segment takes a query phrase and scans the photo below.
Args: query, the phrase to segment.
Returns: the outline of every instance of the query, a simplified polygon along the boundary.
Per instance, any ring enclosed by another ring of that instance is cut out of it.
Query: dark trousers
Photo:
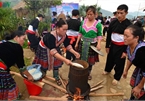
[[[103,32],[103,36],[105,36],[106,31],[107,33],[108,27],[104,27]]]
[[[92,69],[92,65],[89,64],[89,76],[91,73]]]
[[[127,58],[121,58],[122,54],[124,50],[124,46],[120,46],[113,44],[112,44],[110,48],[109,52],[107,56],[107,59],[105,69],[106,72],[112,72],[110,71],[114,68],[115,71],[114,78],[115,79],[119,81],[123,73],[125,63],[125,59]]]
[[[66,58],[73,61],[76,59],[75,55],[68,51],[66,51]],[[72,43],[74,44],[71,44],[73,49],[75,49],[75,46],[76,42],[76,41]]]
[[[42,39],[39,38],[34,34],[27,33],[28,40],[30,41],[30,48],[34,50],[36,53],[37,48],[39,44],[39,41]]]

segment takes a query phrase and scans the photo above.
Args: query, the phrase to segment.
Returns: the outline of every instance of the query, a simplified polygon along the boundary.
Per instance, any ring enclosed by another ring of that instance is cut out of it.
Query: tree
[[[81,16],[85,16],[86,12],[86,10],[89,6],[82,5],[82,7],[81,5],[79,9],[80,15]],[[95,7],[97,12],[99,12],[101,9],[101,7],[98,7],[96,3],[95,5],[91,5]]]
[[[51,7],[52,6],[60,5],[62,1],[63,0],[24,0],[24,1],[26,4],[28,9],[32,11],[34,15],[35,18],[36,13],[37,15],[39,11],[43,11],[43,14],[46,10],[46,9]]]
[[[79,9],[80,15],[81,16],[85,16],[86,12],[86,8],[88,8],[84,5],[82,5],[82,7],[81,5]]]
[[[17,29],[17,26],[16,26],[18,22],[18,19],[17,19],[14,11],[10,8],[0,8],[0,20],[1,18],[0,25],[0,39],[1,41],[5,32],[10,32]]]

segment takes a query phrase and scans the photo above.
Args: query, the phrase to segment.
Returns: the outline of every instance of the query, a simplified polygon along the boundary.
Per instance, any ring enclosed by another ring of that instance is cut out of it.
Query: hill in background
[[[130,12],[127,14],[127,18],[131,19],[137,16],[145,16],[145,12],[142,12],[138,11],[140,12],[136,11],[134,12]],[[103,14],[103,16],[113,16],[113,12],[111,12],[107,10],[102,9],[100,10]]]
[[[132,19],[136,17],[137,16],[145,16],[145,12],[138,11],[140,12],[136,11],[134,12],[129,12],[127,16],[127,18]],[[111,12],[102,8],[102,9],[99,11],[103,13],[103,16],[113,16],[113,12]],[[21,0],[0,0],[4,2],[6,1],[11,2],[11,7],[12,7],[19,3]]]

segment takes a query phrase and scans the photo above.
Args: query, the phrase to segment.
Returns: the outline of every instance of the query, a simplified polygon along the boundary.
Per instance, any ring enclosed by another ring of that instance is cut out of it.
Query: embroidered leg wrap
[[[54,67],[53,72],[53,77],[57,80],[59,80],[59,69]]]
[[[54,68],[53,71],[53,76],[55,79],[58,86],[60,86],[62,84],[59,78],[59,69],[58,68]]]

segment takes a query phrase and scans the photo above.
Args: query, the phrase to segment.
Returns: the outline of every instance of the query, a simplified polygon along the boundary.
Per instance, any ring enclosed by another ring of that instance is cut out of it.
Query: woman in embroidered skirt
[[[12,39],[10,40],[5,40],[0,42],[0,100],[16,100],[19,94],[18,91],[18,87],[17,87],[15,82],[10,73],[8,72],[10,71],[9,68],[14,65],[16,64],[22,73],[26,75],[28,78],[28,80],[32,80],[33,82],[33,78],[26,69],[24,62],[23,55],[23,50],[21,46],[22,46],[25,40],[26,36],[23,32],[19,31],[16,31],[11,34],[11,35],[6,37],[6,39]]]
[[[132,64],[136,66],[136,67],[132,75],[130,82],[131,88],[132,86],[131,96],[130,100],[145,100],[145,93],[144,88],[145,90],[144,86],[145,80],[145,42],[143,42],[143,40],[145,32],[142,27],[141,29],[140,27],[134,25],[130,25],[124,32],[124,41],[125,45],[128,45],[127,49],[128,59],[126,67],[124,70],[123,77],[126,78],[128,73],[128,71]]]
[[[81,27],[80,25],[79,33],[75,47],[77,50],[77,47],[80,54],[81,52],[81,59],[87,61],[89,63],[89,67],[90,71],[88,72],[91,72],[92,68],[92,67],[95,63],[99,61],[98,53],[97,53],[90,48],[90,44],[91,45],[95,46],[98,50],[101,50],[101,46],[102,34],[102,27],[101,23],[96,20],[95,21],[96,15],[96,11],[95,7],[91,6],[89,6],[86,11],[86,17],[82,23]],[[92,77],[90,74],[88,78],[90,81],[92,78]],[[80,45],[79,43],[80,41]]]
[[[59,76],[58,71],[60,66],[61,67],[63,63],[64,62],[69,65],[71,64],[71,61],[62,56],[61,53],[59,46],[63,43],[67,50],[74,54],[77,57],[75,58],[79,58],[80,56],[78,52],[77,54],[77,52],[73,50],[72,46],[68,43],[70,43],[70,41],[67,36],[66,34],[67,28],[68,30],[68,26],[67,24],[64,20],[60,19],[56,24],[56,29],[45,35],[43,38],[39,43],[38,49],[36,53],[35,60],[34,58],[33,64],[41,64],[42,68],[45,72],[48,70],[54,69],[53,70],[53,77],[55,78],[58,85],[62,85],[61,84],[58,74]]]

